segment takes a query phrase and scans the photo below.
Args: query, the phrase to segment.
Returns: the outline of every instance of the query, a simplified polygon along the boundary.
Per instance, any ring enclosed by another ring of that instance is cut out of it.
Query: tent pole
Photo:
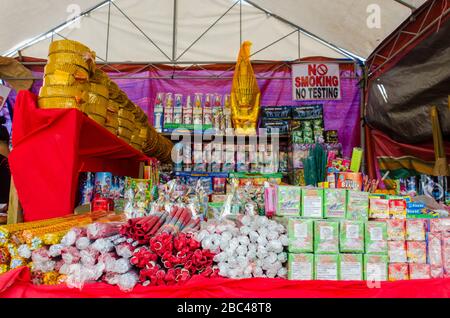
[[[106,49],[105,58],[106,62],[108,61],[109,45],[110,26],[110,20],[111,6],[111,2],[109,2],[108,5],[108,11],[107,28],[107,32],[106,45]]]
[[[178,5],[177,0],[173,0],[173,25],[172,44],[172,62],[176,60],[177,44],[177,17],[178,11],[177,13],[178,7]]]

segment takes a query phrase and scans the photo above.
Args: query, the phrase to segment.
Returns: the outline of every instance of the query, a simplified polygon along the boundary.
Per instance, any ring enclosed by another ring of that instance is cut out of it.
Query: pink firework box
[[[388,240],[391,241],[404,241],[406,236],[405,221],[406,220],[398,219],[388,219],[390,220],[386,220],[387,226]]]
[[[388,244],[388,248],[389,262],[392,263],[406,263],[407,261],[406,245],[405,241],[389,241]]]
[[[422,264],[426,264],[427,258],[427,251],[426,242],[424,241],[410,241],[406,242],[406,247],[408,263]]]
[[[444,274],[446,278],[450,277],[450,232],[445,232],[447,233],[443,233],[442,242],[442,251],[444,267]]]
[[[406,239],[409,241],[425,241],[426,237],[426,220],[422,219],[407,219],[406,222]]]
[[[390,263],[388,266],[388,271],[389,281],[408,280],[409,278],[409,270],[408,263]]]
[[[427,263],[430,264],[430,274],[432,278],[444,278],[444,270],[443,263],[444,265],[443,256],[443,250],[442,241],[443,237],[442,233],[428,233],[427,236],[428,249],[427,256]]]
[[[450,230],[450,218],[439,218],[437,219],[431,219],[430,222],[430,232],[433,233],[438,233],[449,232]]]
[[[428,264],[420,264],[410,263],[409,266],[409,273],[410,279],[430,279],[431,275],[430,274],[430,265]]]

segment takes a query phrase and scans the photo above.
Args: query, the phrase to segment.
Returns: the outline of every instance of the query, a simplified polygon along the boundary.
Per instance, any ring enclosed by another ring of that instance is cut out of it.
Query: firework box
[[[363,280],[363,254],[339,254],[339,280],[347,280],[354,281]]]
[[[390,220],[386,220],[388,240],[391,241],[403,241],[406,239],[405,220],[399,219],[388,219]]]
[[[388,265],[388,269],[389,281],[408,280],[409,278],[409,274],[408,263],[391,263]]]
[[[388,281],[388,255],[373,255],[365,254],[363,258],[364,260],[364,279],[370,281]]]
[[[365,252],[368,254],[380,254],[384,255],[388,254],[387,237],[387,226],[385,222],[379,221],[370,221],[365,224]]]
[[[338,173],[337,184],[337,188],[347,189],[351,190],[360,191],[362,190],[362,175],[361,173],[351,172],[340,172]]]
[[[307,218],[323,218],[323,199],[324,191],[323,189],[319,189],[303,188],[301,192],[302,205],[301,208],[301,216]]]
[[[351,161],[350,170],[353,172],[359,172],[360,169],[363,156],[363,149],[359,148],[353,148],[352,156]]]
[[[290,253],[312,253],[314,249],[313,230],[313,220],[305,220],[299,219],[289,218],[288,223],[288,234],[289,242],[288,249]]]
[[[430,232],[433,233],[437,233],[450,232],[450,218],[441,218],[437,219],[434,219],[430,220]]]
[[[364,222],[360,221],[342,220],[340,223],[340,235],[339,233],[340,239],[339,247],[341,253],[364,253]]]
[[[296,254],[288,253],[288,280],[314,280],[314,254]]]
[[[347,195],[347,208],[346,219],[353,220],[357,220],[366,221],[368,220],[369,202],[369,194],[366,192],[348,190]]]
[[[406,245],[405,241],[389,241],[388,244],[388,250],[389,262],[392,263],[407,263]]]
[[[409,272],[410,278],[411,280],[416,279],[429,279],[431,278],[430,269],[430,265],[428,264],[424,264],[410,263],[409,266]]]
[[[409,241],[424,241],[426,237],[426,220],[420,219],[407,219],[406,222],[406,239]]]
[[[406,217],[407,212],[406,207],[406,202],[404,198],[391,196],[390,198],[389,196],[389,217],[395,219],[405,219]]]
[[[408,261],[408,263],[422,264],[426,264],[427,258],[427,245],[425,241],[407,241],[406,244],[406,253]]]
[[[324,189],[324,218],[345,218],[346,212],[347,197],[346,199],[347,191],[344,189]]]
[[[317,254],[335,254],[339,253],[339,222],[335,221],[325,220],[315,220],[314,223],[314,252]]]
[[[294,186],[277,186],[277,209],[276,214],[279,216],[300,216],[301,200],[301,188]]]
[[[376,195],[372,195],[370,196],[369,197],[369,218],[374,219],[389,219],[389,200],[384,198],[384,196]]]
[[[339,254],[331,254],[327,255],[315,254],[314,257],[315,276],[315,280],[338,280],[339,268]]]

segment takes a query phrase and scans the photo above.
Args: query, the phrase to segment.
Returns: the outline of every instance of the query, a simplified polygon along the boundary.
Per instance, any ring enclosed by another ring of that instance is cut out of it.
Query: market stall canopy
[[[351,58],[363,60],[419,6],[427,0],[284,0],[280,1],[260,0],[103,0],[48,0],[44,1],[22,0],[2,0],[0,6],[0,20],[3,26],[0,30],[0,51],[2,55],[15,56],[21,55],[46,58],[49,44],[53,39],[68,38],[79,41],[96,50],[99,60],[119,62],[156,61],[168,63],[172,62],[233,61],[243,40],[254,42],[253,59],[262,60],[293,60],[308,56],[323,56],[333,58]]]

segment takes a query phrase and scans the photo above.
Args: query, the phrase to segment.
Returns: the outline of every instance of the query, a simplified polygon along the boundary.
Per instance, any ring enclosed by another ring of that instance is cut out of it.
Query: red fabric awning
[[[193,278],[182,286],[136,286],[132,292],[121,292],[117,286],[112,286],[105,283],[94,283],[86,284],[81,290],[69,288],[65,285],[47,286],[38,286],[31,284],[29,268],[22,267],[0,275],[0,297],[59,298],[85,298],[108,297],[123,298],[127,297],[134,298],[420,298],[450,298],[450,279],[417,280],[390,282],[381,282],[379,287],[369,288],[365,281],[354,282],[336,281],[293,281],[281,279],[254,278],[237,280],[221,278],[215,279],[210,279],[199,276]]]

